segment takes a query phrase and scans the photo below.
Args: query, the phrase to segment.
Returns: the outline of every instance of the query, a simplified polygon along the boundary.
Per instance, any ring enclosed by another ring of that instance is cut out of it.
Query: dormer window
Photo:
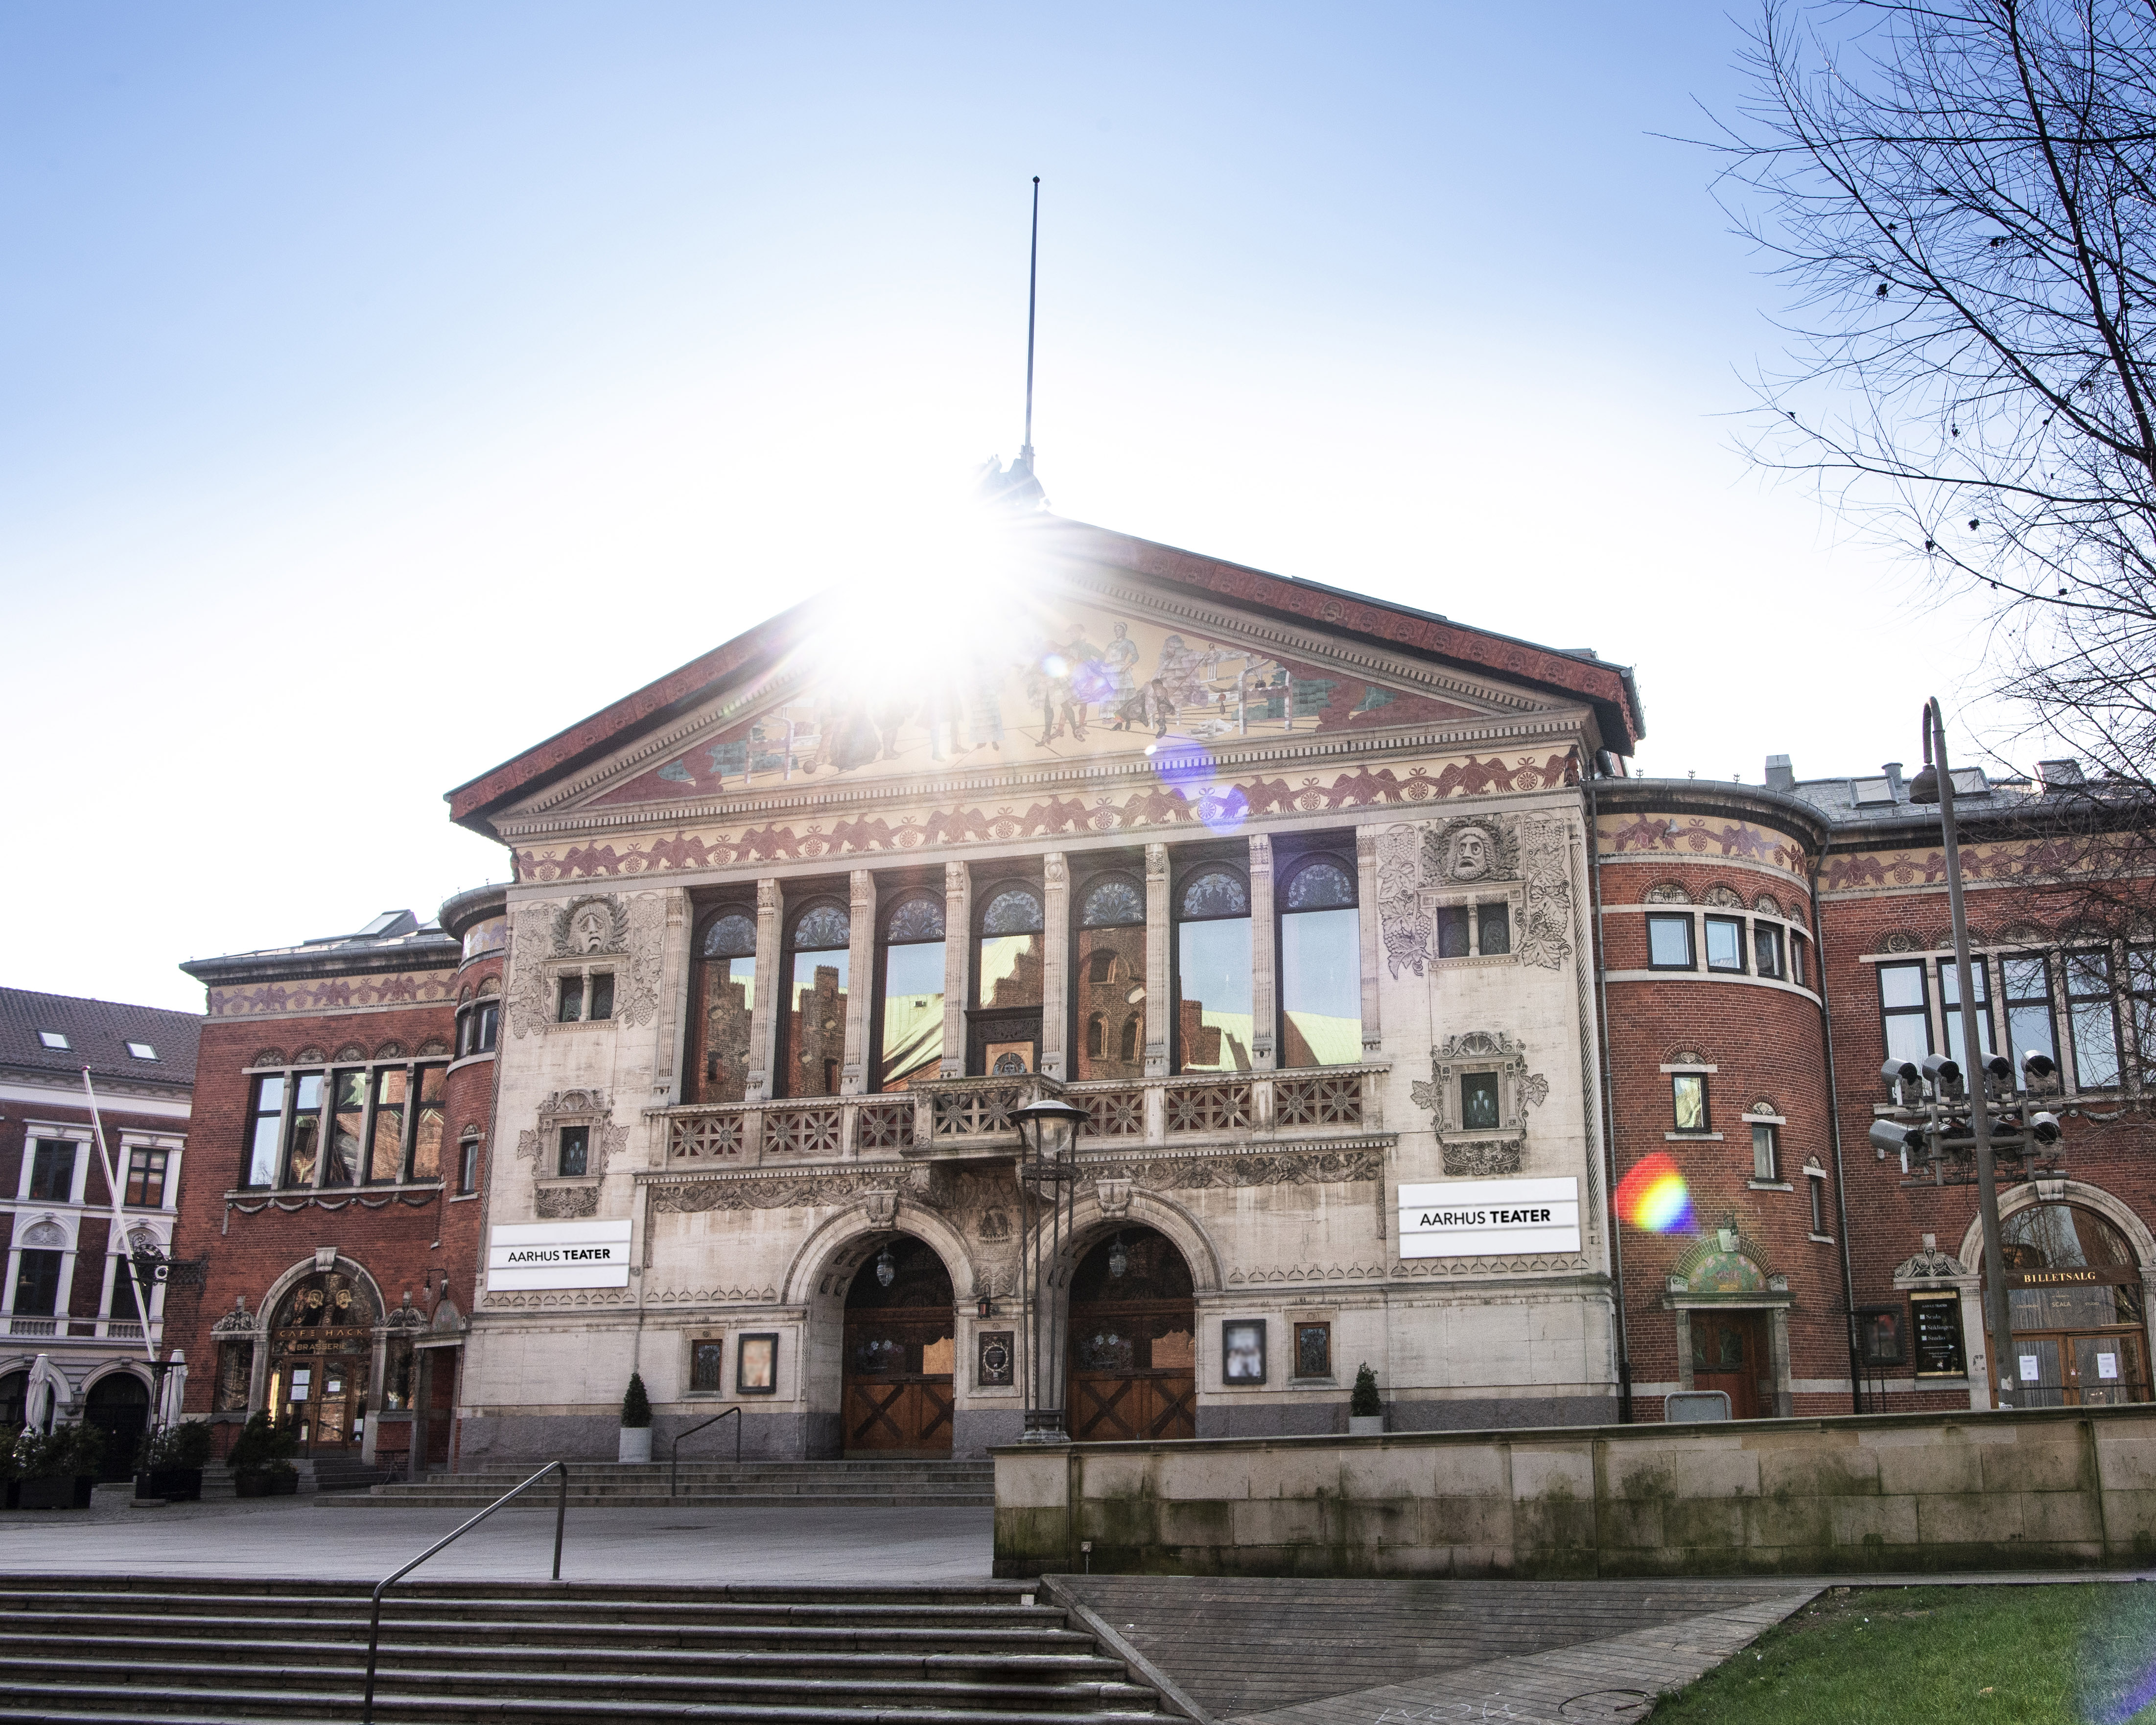
[[[63,1051],[69,1050],[71,1045],[68,1037],[64,1034],[54,1030],[41,1029],[37,1033],[41,1044],[45,1049]]]
[[[146,1061],[157,1061],[159,1057],[153,1045],[142,1041],[128,1040],[126,1044],[126,1050],[132,1058]]]

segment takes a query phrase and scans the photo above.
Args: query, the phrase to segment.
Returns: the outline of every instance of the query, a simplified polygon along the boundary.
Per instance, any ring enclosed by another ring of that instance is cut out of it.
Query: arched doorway
[[[1154,1230],[1133,1225],[1096,1243],[1081,1261],[1071,1281],[1069,1417],[1073,1439],[1097,1441],[1188,1438],[1195,1436],[1195,1310],[1193,1280],[1188,1264],[1173,1241]]]
[[[2130,1244],[2113,1224],[2091,1209],[2056,1202],[2025,1208],[2003,1219],[2001,1230],[2017,1374],[2023,1378],[2020,1406],[2107,1405],[2151,1399],[2141,1269]],[[2026,1364],[2033,1359],[2037,1368],[2034,1388],[2027,1382]]]
[[[90,1386],[85,1403],[85,1421],[101,1430],[107,1436],[99,1478],[112,1481],[130,1477],[133,1472],[136,1455],[148,1421],[151,1397],[149,1387],[132,1373],[123,1370],[110,1373]]]
[[[270,1416],[278,1422],[291,1421],[308,1453],[357,1452],[362,1440],[376,1311],[366,1286],[341,1271],[309,1274],[285,1292],[273,1316],[270,1334],[271,1353],[268,1399]]]
[[[947,1457],[952,1450],[954,1401],[955,1297],[949,1271],[934,1250],[910,1235],[893,1235],[854,1274],[844,1310],[841,1406],[844,1451],[886,1457]]]

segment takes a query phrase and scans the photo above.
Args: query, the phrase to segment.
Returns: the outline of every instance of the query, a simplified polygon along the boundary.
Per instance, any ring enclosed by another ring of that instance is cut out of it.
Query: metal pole
[[[1983,1242],[1985,1324],[1997,1391],[2005,1406],[2015,1405],[2019,1371],[2013,1354],[2010,1307],[2006,1290],[1983,1052],[1971,967],[1954,809],[1954,795],[1941,706],[1934,696],[1924,707],[1926,760],[1930,762],[1934,744],[1963,1034],[1964,1077],[1970,1104]]]
[[[570,1471],[565,1464],[561,1468],[557,1507],[557,1526],[553,1554],[552,1579],[558,1583],[561,1574],[561,1562],[566,1515],[567,1493]]]
[[[1024,428],[1021,459],[1029,471],[1034,454],[1031,440],[1034,379],[1034,357],[1037,301],[1040,176],[1033,177],[1031,237],[1029,259],[1029,305]]]

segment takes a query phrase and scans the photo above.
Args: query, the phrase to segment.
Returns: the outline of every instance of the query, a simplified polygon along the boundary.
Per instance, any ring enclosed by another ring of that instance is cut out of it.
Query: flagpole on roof
[[[1034,382],[1034,357],[1037,301],[1040,177],[1033,177],[1033,196],[1029,270],[1028,332],[1024,439],[1019,459],[1029,473],[1034,457],[1031,434]]]

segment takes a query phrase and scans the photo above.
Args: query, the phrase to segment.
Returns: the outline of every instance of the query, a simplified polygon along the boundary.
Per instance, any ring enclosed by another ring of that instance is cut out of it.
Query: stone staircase
[[[673,1507],[816,1506],[952,1507],[992,1507],[994,1499],[993,1461],[874,1461],[693,1463],[685,1459],[680,1468],[680,1496],[670,1497],[667,1464],[571,1463],[569,1502],[573,1507]],[[323,1499],[324,1507],[418,1505],[481,1508],[532,1475],[540,1463],[480,1468],[376,1486],[370,1491]],[[551,1479],[511,1507],[550,1507],[557,1502],[557,1488]]]
[[[464,1725],[509,1719],[573,1725],[673,1720],[798,1722],[798,1725],[1070,1725],[1070,1722],[1157,1721],[1178,1714],[1063,1609],[1022,1584],[912,1588],[711,1588],[471,1583],[399,1586],[385,1602],[374,1712],[378,1721]],[[89,1725],[143,1720],[348,1722],[362,1717],[369,1594],[365,1584],[103,1577],[0,1579],[0,1717]]]

